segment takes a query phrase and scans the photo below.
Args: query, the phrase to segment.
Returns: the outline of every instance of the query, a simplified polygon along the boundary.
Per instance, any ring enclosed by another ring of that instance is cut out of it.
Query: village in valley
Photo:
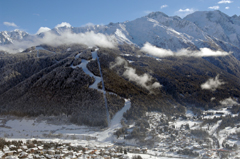
[[[139,121],[129,122],[125,120],[120,121],[123,125],[113,130],[110,128],[98,131],[85,127],[86,131],[79,130],[84,128],[70,125],[69,127],[59,126],[48,124],[49,132],[42,127],[41,124],[33,120],[23,120],[16,123],[16,119],[12,119],[5,123],[2,127],[5,132],[1,130],[2,137],[0,141],[0,154],[1,158],[84,158],[103,159],[117,158],[121,159],[142,158],[230,158],[240,158],[239,147],[240,144],[239,139],[240,126],[236,124],[232,127],[228,125],[220,129],[221,125],[228,116],[235,120],[236,114],[232,114],[229,108],[222,108],[218,110],[213,110],[201,111],[201,115],[197,110],[188,109],[185,116],[170,116],[157,112],[147,112],[145,116],[139,119]],[[22,132],[14,132],[13,122],[18,125],[22,123]],[[32,130],[28,130],[24,125],[28,125],[31,121],[33,126]],[[23,140],[18,140],[20,134],[26,138]],[[33,138],[38,136],[39,139]]]

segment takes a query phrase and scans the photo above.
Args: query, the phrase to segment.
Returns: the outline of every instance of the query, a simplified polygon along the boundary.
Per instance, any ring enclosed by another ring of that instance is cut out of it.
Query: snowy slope
[[[144,17],[139,18],[135,20],[121,23],[111,23],[105,26],[97,25],[86,26],[84,27],[72,28],[72,32],[77,33],[81,33],[89,31],[93,31],[96,33],[103,33],[109,35],[114,35],[119,43],[123,43],[134,44],[141,47],[147,42],[149,42],[154,45],[164,48],[173,50],[177,50],[180,48],[186,48],[195,45],[193,41],[194,37],[190,36],[185,32],[191,32],[190,28],[193,30],[197,30],[195,34],[203,39],[207,40],[203,35],[202,31],[197,26],[190,22],[184,21],[176,17],[169,17],[160,12],[156,12],[148,15]],[[183,26],[189,24],[188,28]],[[176,26],[178,26],[178,29],[175,29]]]
[[[208,12],[196,12],[192,14],[185,17],[184,20],[186,20],[190,21],[194,23],[205,32],[212,36],[213,37],[215,37],[220,40],[231,43],[236,46],[239,46],[240,44],[240,17],[236,16],[231,17],[217,10],[216,11]]]

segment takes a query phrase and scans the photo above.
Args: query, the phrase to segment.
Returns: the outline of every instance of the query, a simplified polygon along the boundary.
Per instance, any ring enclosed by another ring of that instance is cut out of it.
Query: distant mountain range
[[[118,43],[123,43],[132,44],[141,47],[147,42],[158,47],[175,51],[184,48],[198,49],[205,47],[215,50],[222,50],[228,52],[232,52],[237,59],[240,59],[240,16],[235,15],[231,17],[217,10],[215,11],[198,11],[189,15],[182,19],[180,17],[176,16],[171,17],[161,12],[154,12],[132,21],[128,21],[120,23],[110,23],[107,25],[91,25],[80,27],[76,27],[66,26],[56,27],[49,31],[50,32],[58,35],[67,30],[73,33],[83,33],[91,31],[98,33],[102,33],[106,35],[113,35],[117,39]],[[45,33],[41,33],[36,35],[32,35],[20,30],[9,31],[0,32],[0,45],[10,44],[18,41],[31,40],[37,37],[44,37]]]

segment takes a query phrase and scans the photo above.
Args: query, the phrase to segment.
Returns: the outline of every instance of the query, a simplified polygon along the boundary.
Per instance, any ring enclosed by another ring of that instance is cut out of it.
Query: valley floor
[[[120,143],[124,141],[118,140],[113,134],[117,129],[121,128],[121,121],[123,117],[123,113],[127,111],[131,107],[131,103],[129,100],[125,100],[125,105],[112,119],[109,127],[104,129],[97,127],[80,126],[64,122],[63,118],[49,117],[46,121],[44,117],[32,118],[19,118],[11,116],[1,116],[0,119],[1,126],[0,127],[0,137],[5,139],[8,141],[23,141],[22,146],[18,147],[17,151],[12,150],[17,147],[14,145],[10,145],[4,147],[3,151],[0,150],[0,156],[2,157],[17,158],[23,156],[28,158],[41,157],[40,153],[43,151],[43,153],[46,158],[59,157],[72,158],[76,157],[80,158],[84,158],[88,156],[91,156],[90,152],[94,150],[100,153],[94,155],[101,158],[100,151],[105,154],[104,156],[112,156],[116,155],[126,158],[131,158],[140,155],[143,159],[152,158],[160,158],[155,156],[154,157],[154,152],[149,151],[149,152],[144,154],[137,149],[135,152],[135,146],[120,146],[125,149],[128,149],[128,153],[126,154],[118,152],[115,150],[112,150],[119,146],[115,146],[116,142]],[[34,144],[35,146],[31,147],[31,149],[29,145],[36,140],[43,143],[54,143],[57,145],[61,144],[63,147],[52,150],[44,149],[44,145]],[[80,146],[87,149],[89,151],[83,153],[82,151],[74,152],[66,150],[71,146],[74,147],[78,147]],[[136,145],[136,143],[133,139],[133,145]],[[59,155],[58,152],[62,152]],[[166,157],[160,157],[163,159]],[[69,147],[67,145],[70,143]]]
[[[149,128],[147,128],[145,141],[146,143],[146,147],[135,138],[133,139],[124,138],[130,134],[126,134],[117,138],[114,133],[118,129],[122,127],[121,122],[124,113],[130,108],[131,104],[130,100],[126,100],[125,105],[113,118],[109,127],[104,129],[97,127],[80,126],[64,122],[63,118],[59,118],[49,117],[46,121],[44,117],[39,117],[35,119],[31,118],[18,118],[10,116],[0,116],[0,137],[4,138],[8,141],[16,141],[20,140],[27,144],[30,140],[32,141],[37,140],[45,143],[66,144],[71,143],[70,146],[76,147],[80,146],[89,150],[94,150],[99,153],[98,155],[105,153],[110,156],[119,155],[117,158],[130,158],[139,155],[143,158],[162,158],[167,157],[184,158],[188,157],[193,158],[197,157],[204,158],[221,158],[225,155],[230,158],[240,157],[239,149],[240,141],[236,134],[240,129],[239,127],[226,127],[221,130],[217,130],[222,121],[220,118],[216,122],[211,124],[209,123],[203,124],[204,119],[214,118],[221,111],[223,116],[229,114],[234,117],[236,115],[230,113],[226,108],[210,113],[214,110],[203,111],[202,116],[197,118],[190,109],[186,113],[186,118],[178,117],[180,118],[173,117],[171,121],[166,122],[168,119],[166,115],[158,112],[148,112],[146,115]],[[128,125],[127,132],[131,132],[137,127],[134,122],[130,125]],[[10,148],[5,151],[0,151],[0,155],[4,155],[5,153],[10,151]],[[153,145],[149,147],[148,141],[152,141]],[[123,150],[127,150],[127,154],[123,154]],[[50,156],[49,150],[44,151]],[[91,155],[86,153],[81,152],[84,155]],[[120,152],[119,148],[123,149]],[[64,150],[69,148],[65,147]]]

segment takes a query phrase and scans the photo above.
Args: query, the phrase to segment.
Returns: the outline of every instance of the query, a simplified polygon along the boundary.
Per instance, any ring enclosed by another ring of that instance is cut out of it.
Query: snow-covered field
[[[128,155],[131,159],[133,156],[138,156],[138,155],[142,157],[142,159],[178,159],[180,158],[166,157],[155,156],[152,154],[140,154],[132,153],[128,153]]]
[[[120,111],[116,113],[111,122],[109,127],[103,130],[100,128],[84,126],[80,126],[72,124],[60,124],[62,125],[50,123],[45,120],[39,120],[40,118],[35,119],[33,118],[20,118],[5,116],[1,116],[0,119],[1,124],[0,131],[0,136],[10,140],[24,140],[31,139],[35,138],[36,139],[48,141],[65,142],[71,141],[73,143],[83,145],[93,144],[96,145],[112,145],[114,138],[113,134],[115,130],[121,128],[121,121],[123,117],[123,113],[127,111],[131,107],[131,103],[129,100],[125,100],[125,105]]]

